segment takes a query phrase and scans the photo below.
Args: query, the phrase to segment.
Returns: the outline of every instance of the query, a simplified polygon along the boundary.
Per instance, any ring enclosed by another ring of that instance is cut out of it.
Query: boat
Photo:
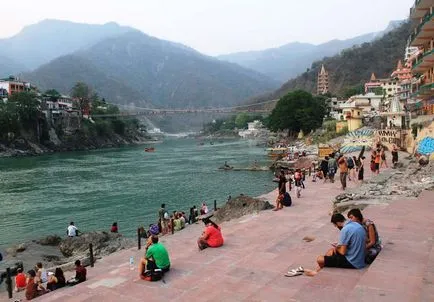
[[[268,156],[274,158],[281,157],[285,157],[288,153],[288,148],[286,147],[278,147],[276,148],[267,148],[266,151],[268,152]]]
[[[145,148],[144,151],[147,152],[155,152],[155,148],[153,147],[148,147],[150,148]]]
[[[220,167],[217,169],[227,171],[232,170],[235,168],[232,166],[227,166],[225,165]]]

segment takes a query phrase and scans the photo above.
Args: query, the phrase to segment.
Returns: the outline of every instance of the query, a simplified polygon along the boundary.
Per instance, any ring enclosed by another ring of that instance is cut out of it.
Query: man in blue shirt
[[[332,216],[331,221],[340,231],[339,240],[338,244],[328,251],[325,256],[318,256],[317,261],[318,267],[316,271],[305,270],[306,275],[311,276],[315,275],[324,267],[350,268],[351,269],[360,269],[365,267],[365,255],[366,233],[363,227],[358,223],[351,221],[347,221],[343,215],[338,213]]]

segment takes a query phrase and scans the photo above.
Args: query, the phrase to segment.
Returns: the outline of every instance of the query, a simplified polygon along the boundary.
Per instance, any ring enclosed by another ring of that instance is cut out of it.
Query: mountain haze
[[[120,34],[134,30],[133,28],[120,26],[114,22],[101,25],[82,24],[68,21],[54,20],[45,20],[38,23],[24,27],[22,31],[13,37],[4,39],[0,39],[0,56],[5,56],[21,64],[27,70],[31,70],[60,56],[71,53],[95,43],[107,37]]]
[[[337,54],[344,49],[367,42],[371,41],[382,36],[400,25],[403,21],[392,21],[384,31],[373,33],[369,33],[345,40],[333,40],[322,44],[316,45],[305,43],[295,42],[286,44],[280,47],[256,51],[242,52],[218,56],[219,59],[235,63],[247,68],[255,70],[280,82],[284,82],[300,74],[310,67],[313,62],[327,56],[331,56]]]
[[[189,107],[205,107],[228,106],[240,103],[246,98],[272,90],[278,87],[276,82],[252,70],[246,69],[235,64],[220,61],[214,58],[203,55],[187,46],[155,38],[137,31],[129,32],[104,39],[90,46],[63,57],[54,60],[38,68],[32,72],[23,74],[23,78],[34,83],[43,90],[52,88],[67,94],[76,81],[82,80],[94,87],[96,91],[107,99],[119,103],[140,106],[151,104],[160,107],[184,108]]]
[[[403,60],[408,37],[410,32],[410,23],[406,22],[380,38],[368,43],[364,43],[361,45],[344,50],[339,54],[313,63],[310,69],[297,77],[288,81],[274,93],[255,98],[255,101],[261,101],[279,98],[291,91],[299,89],[305,90],[316,94],[317,75],[323,64],[329,73],[329,87],[331,93],[340,95],[348,88],[358,85],[362,85],[369,80],[372,72],[376,74],[378,78],[383,77],[389,77],[392,72],[396,67],[398,60]]]

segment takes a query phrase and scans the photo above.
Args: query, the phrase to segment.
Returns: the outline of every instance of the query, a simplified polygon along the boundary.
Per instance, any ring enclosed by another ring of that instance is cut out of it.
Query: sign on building
[[[401,130],[378,130],[377,133],[378,140],[381,144],[386,145],[394,145],[394,144],[399,147],[402,147],[401,144],[402,137],[401,132]]]

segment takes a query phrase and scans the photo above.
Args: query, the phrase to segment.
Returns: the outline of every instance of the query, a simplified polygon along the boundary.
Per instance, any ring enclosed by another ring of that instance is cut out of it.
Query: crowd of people
[[[22,268],[18,268],[15,278],[15,292],[25,291],[25,296],[28,301],[45,294],[67,286],[73,286],[79,283],[86,281],[86,277],[87,273],[86,268],[82,265],[80,260],[75,260],[75,276],[69,280],[66,281],[63,270],[59,267],[55,268],[54,272],[46,270],[41,262],[37,263],[34,269],[29,270],[26,275]]]
[[[331,267],[359,269],[371,264],[380,252],[382,248],[381,242],[376,225],[371,220],[364,218],[359,209],[351,209],[347,215],[348,220],[340,213],[332,214],[331,223],[340,230],[339,240],[323,255],[317,257],[317,269],[309,270],[300,267],[288,271],[286,276],[291,277],[305,274],[309,276],[315,276],[323,267]],[[221,227],[205,215],[209,213],[207,205],[204,201],[199,209],[195,206],[191,207],[189,217],[182,211],[174,211],[170,216],[166,208],[166,204],[162,204],[158,212],[158,223],[150,224],[148,230],[143,230],[143,236],[147,238],[145,249],[146,253],[139,263],[139,274],[141,279],[149,281],[161,280],[170,269],[170,258],[167,249],[159,240],[159,236],[182,230],[189,224],[197,223],[201,219],[205,226],[204,231],[197,241],[198,249],[215,248],[221,247],[224,243]],[[37,263],[35,267],[24,274],[22,268],[18,269],[15,279],[15,291],[25,291],[25,295],[28,300],[66,286],[71,286],[86,281],[86,269],[78,259],[75,263],[76,271],[75,277],[67,281],[61,268],[56,268],[54,272],[48,272],[41,263]],[[333,183],[338,170],[343,191],[347,186],[347,181],[363,181],[365,156],[345,156],[337,152],[325,157],[320,163],[317,170],[314,165],[313,181],[320,179]],[[297,197],[301,197],[301,192],[305,187],[306,171],[296,169],[287,171],[281,170],[277,178],[278,184],[278,194],[275,211],[291,206],[292,202],[291,197],[287,191],[287,185],[290,192],[293,185],[296,190]],[[387,162],[386,150],[380,144],[371,152],[371,170],[378,174],[381,168],[388,167]],[[68,237],[80,236],[80,232],[73,222],[70,222],[66,232]],[[398,153],[395,145],[391,152],[393,165],[398,162]],[[118,233],[118,225],[115,221],[109,230],[113,233]]]

